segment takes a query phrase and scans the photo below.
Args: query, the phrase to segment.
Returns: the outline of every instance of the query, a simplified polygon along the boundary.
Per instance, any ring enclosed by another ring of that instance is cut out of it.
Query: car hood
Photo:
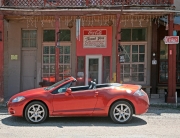
[[[24,96],[25,97],[33,95],[42,93],[47,92],[49,92],[43,88],[46,88],[44,87],[40,88],[39,88],[27,90],[14,95],[14,96],[11,97],[10,100],[15,98],[19,96]]]

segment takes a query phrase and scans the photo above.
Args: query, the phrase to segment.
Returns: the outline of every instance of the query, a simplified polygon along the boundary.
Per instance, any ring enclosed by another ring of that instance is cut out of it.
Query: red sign
[[[165,36],[163,40],[164,40],[165,44],[178,44],[179,42],[179,36]]]

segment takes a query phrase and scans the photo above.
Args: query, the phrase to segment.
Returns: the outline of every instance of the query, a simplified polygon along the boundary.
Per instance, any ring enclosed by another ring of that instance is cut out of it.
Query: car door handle
[[[98,92],[95,92],[95,93],[94,97],[98,96]]]

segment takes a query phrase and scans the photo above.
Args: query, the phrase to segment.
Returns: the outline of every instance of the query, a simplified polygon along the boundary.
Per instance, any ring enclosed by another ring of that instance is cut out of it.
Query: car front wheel
[[[125,123],[129,122],[132,118],[133,110],[132,106],[127,102],[125,101],[117,101],[119,102],[115,102],[112,106],[110,110],[110,116],[112,120],[116,123]]]
[[[37,101],[35,101],[27,105],[26,109],[25,110],[25,118],[28,122],[33,123],[39,123],[44,121],[47,117],[47,109],[45,105],[41,102]]]

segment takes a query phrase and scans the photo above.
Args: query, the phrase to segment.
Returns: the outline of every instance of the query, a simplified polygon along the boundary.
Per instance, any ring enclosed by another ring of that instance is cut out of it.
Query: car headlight
[[[25,99],[25,97],[23,96],[19,96],[15,98],[12,100],[12,104],[13,103],[19,102]]]
[[[139,90],[138,90],[133,94],[136,96],[144,96],[145,94],[143,91]]]

